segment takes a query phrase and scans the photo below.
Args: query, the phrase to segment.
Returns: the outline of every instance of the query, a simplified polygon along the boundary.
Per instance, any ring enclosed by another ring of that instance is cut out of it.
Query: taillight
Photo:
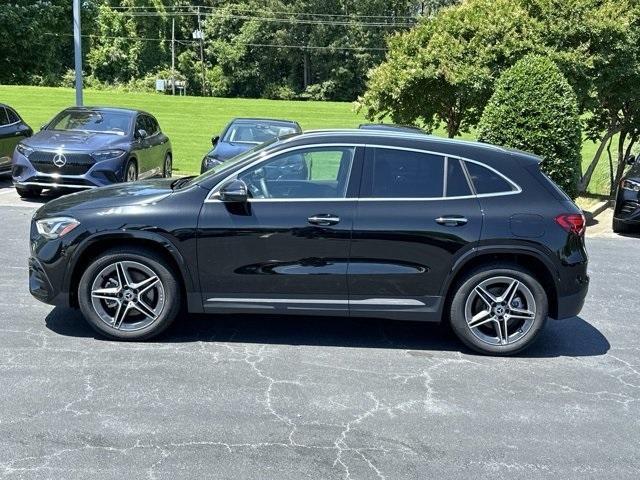
[[[585,218],[583,214],[562,214],[555,217],[555,222],[560,226],[566,231],[580,236],[585,233],[586,226],[586,222]]]

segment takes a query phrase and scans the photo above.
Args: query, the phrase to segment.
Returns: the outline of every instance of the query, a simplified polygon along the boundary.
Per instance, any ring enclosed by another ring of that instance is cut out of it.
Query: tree
[[[389,115],[394,122],[410,124],[419,123],[431,132],[441,121],[445,124],[448,136],[453,137],[477,124],[483,109],[493,90],[494,82],[502,70],[514,63],[526,53],[536,49],[540,44],[535,23],[520,4],[511,0],[469,0],[458,6],[442,10],[435,18],[423,20],[411,31],[393,36],[389,41],[389,51],[384,62],[369,73],[368,88],[357,104],[370,120],[381,120]]]
[[[479,140],[511,148],[515,148],[533,153],[543,158],[542,168],[571,198],[577,195],[577,183],[580,173],[581,149],[581,126],[576,95],[565,77],[555,63],[547,57],[535,55],[527,55],[502,74],[497,82],[495,90],[483,113],[479,126]]]

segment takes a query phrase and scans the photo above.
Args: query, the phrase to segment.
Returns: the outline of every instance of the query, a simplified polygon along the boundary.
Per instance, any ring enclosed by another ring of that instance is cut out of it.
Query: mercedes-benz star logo
[[[60,153],[57,153],[53,158],[53,164],[58,167],[60,168],[64,166],[65,165],[67,160],[64,154]]]

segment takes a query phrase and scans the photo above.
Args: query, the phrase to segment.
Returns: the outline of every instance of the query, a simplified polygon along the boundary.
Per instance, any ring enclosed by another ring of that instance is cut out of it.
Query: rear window
[[[513,191],[512,185],[496,172],[488,168],[472,162],[464,162],[477,194],[484,194],[501,193]]]

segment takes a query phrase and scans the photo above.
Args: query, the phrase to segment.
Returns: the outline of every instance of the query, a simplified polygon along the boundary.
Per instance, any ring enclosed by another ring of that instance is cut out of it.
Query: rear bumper
[[[571,294],[559,296],[558,298],[556,319],[561,319],[570,318],[578,315],[581,311],[584,305],[589,286],[589,278],[586,274],[585,276],[576,280],[579,284],[578,289]]]

